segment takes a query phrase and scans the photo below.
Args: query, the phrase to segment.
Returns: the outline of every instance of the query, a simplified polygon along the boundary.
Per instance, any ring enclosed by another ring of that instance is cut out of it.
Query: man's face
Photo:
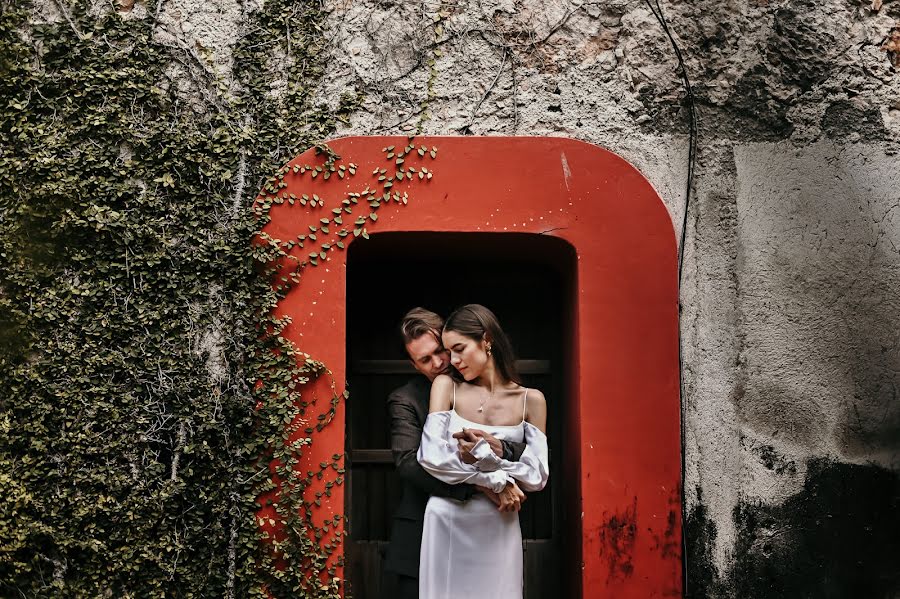
[[[406,349],[416,370],[432,381],[439,375],[447,371],[450,361],[449,352],[444,348],[435,335],[425,334],[406,344]]]

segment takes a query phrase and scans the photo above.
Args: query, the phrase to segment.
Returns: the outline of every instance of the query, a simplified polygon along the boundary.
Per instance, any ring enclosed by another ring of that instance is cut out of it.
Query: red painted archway
[[[292,161],[264,232],[283,241],[305,235],[304,247],[290,250],[299,262],[305,261],[300,282],[277,307],[278,314],[293,317],[283,334],[303,352],[329,366],[339,395],[346,378],[346,253],[341,248],[381,232],[442,232],[541,233],[561,238],[573,246],[577,257],[577,284],[569,377],[567,455],[575,457],[575,471],[580,492],[569,492],[568,514],[581,514],[575,552],[581,559],[569,569],[584,597],[641,598],[681,595],[681,519],[676,242],[669,216],[657,193],[637,170],[615,154],[582,142],[559,138],[359,137],[334,140],[327,145],[340,157],[334,172],[314,170],[326,164],[326,154],[308,151]],[[344,410],[339,408],[334,422],[316,436],[307,459],[316,464],[344,451]],[[322,521],[343,510],[343,491],[338,485],[320,507]],[[331,398],[331,381],[321,380],[321,395]],[[317,227],[315,241],[310,240],[311,227]],[[316,197],[325,204],[310,207]]]

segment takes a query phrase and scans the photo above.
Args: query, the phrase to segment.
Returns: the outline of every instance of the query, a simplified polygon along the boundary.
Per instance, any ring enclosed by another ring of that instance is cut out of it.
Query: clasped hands
[[[453,438],[457,439],[458,443],[460,456],[463,462],[471,465],[477,461],[470,451],[480,439],[484,439],[495,454],[499,457],[503,457],[503,450],[502,443],[494,436],[484,431],[477,429],[465,428],[461,431],[453,434]],[[500,512],[518,512],[526,498],[524,494],[514,481],[510,481],[499,494],[488,488],[476,485],[477,489],[483,493],[496,504]]]

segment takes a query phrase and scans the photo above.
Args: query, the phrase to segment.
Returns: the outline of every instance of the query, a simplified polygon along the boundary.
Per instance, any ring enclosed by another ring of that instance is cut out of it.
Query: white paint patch
[[[561,164],[565,183],[567,190],[570,190],[570,185],[571,173],[565,154],[561,152]]]

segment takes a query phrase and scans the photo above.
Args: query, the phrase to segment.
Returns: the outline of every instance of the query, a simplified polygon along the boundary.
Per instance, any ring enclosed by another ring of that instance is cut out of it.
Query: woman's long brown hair
[[[446,320],[443,331],[453,331],[479,343],[485,338],[491,345],[491,355],[497,370],[504,382],[514,382],[521,385],[521,379],[515,367],[515,359],[511,343],[499,323],[498,319],[490,309],[478,304],[467,304],[455,310]],[[453,367],[452,372],[452,377],[462,382],[463,378]]]

